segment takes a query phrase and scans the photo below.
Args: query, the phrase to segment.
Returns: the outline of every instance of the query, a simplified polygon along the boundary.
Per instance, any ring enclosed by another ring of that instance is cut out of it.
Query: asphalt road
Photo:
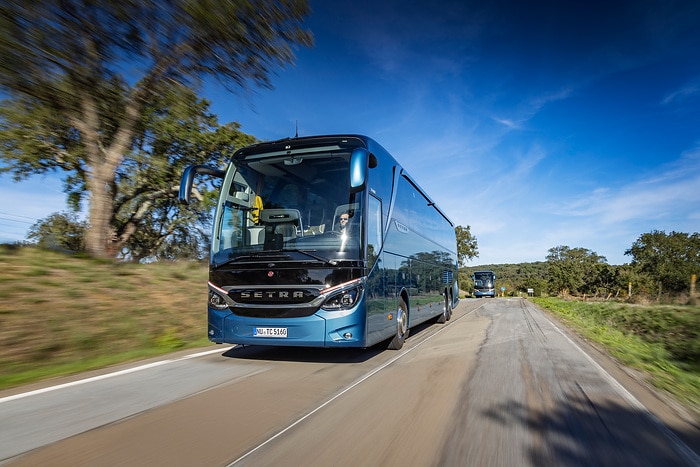
[[[700,466],[700,431],[695,419],[639,381],[636,375],[580,340],[524,299],[462,300],[447,325],[433,324],[414,329],[402,350],[332,350],[260,347],[213,347],[195,355],[181,353],[162,359],[0,393],[0,463],[8,465],[97,466],[129,465],[234,466],[394,466],[572,466]]]

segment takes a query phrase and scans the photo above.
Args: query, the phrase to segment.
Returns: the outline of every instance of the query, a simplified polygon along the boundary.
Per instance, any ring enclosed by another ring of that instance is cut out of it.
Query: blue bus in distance
[[[496,294],[495,282],[496,276],[493,271],[488,270],[486,271],[477,271],[472,275],[472,279],[474,282],[474,295],[476,298],[487,297],[495,298]]]
[[[192,166],[183,171],[179,199],[187,204],[198,173],[222,179],[213,221],[208,289],[208,338],[217,343],[321,347],[368,347],[385,341],[391,349],[401,349],[412,327],[431,319],[444,323],[449,320],[458,301],[456,238],[452,221],[383,147],[370,138],[356,134],[291,138],[258,144],[236,150],[225,170],[207,166]]]

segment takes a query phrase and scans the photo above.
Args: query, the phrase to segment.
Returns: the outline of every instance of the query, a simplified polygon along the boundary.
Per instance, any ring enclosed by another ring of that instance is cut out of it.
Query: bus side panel
[[[392,309],[387,308],[388,304],[387,297],[386,256],[382,251],[376,261],[366,281],[367,335],[367,344],[370,346],[380,342],[392,336],[395,328],[388,319],[388,314]]]
[[[445,289],[442,279],[443,272],[445,267],[442,261],[442,252],[435,250],[430,252],[424,252],[417,255],[423,261],[413,260],[410,261],[411,266],[412,288],[411,307],[413,314],[411,321],[412,325],[426,321],[438,315],[442,314],[444,305],[444,293]]]
[[[451,286],[443,282],[443,272],[452,271],[453,278],[458,275],[455,269],[456,254],[448,248],[456,249],[456,242],[453,225],[433,207],[432,202],[428,199],[404,176],[396,174],[394,200],[384,245],[387,258],[391,253],[396,258],[401,258],[400,262],[393,265],[395,276],[402,281],[402,285],[409,295],[409,325],[413,326],[443,313],[445,289]],[[388,269],[387,279],[393,274]],[[388,279],[389,288],[391,292],[391,283]]]
[[[381,272],[375,272],[383,277],[382,307],[370,303],[368,310],[368,328],[367,339],[370,346],[390,338],[396,334],[397,327],[396,318],[400,293],[406,288],[410,275],[406,267],[402,266],[406,259],[390,253],[385,252],[382,256],[382,265]],[[375,271],[381,269],[377,267]]]
[[[452,270],[450,254],[415,232],[406,229],[400,222],[392,219],[385,243],[385,252],[388,297],[395,299],[393,303],[389,300],[392,310],[396,310],[399,294],[403,288],[409,295],[409,312],[410,326],[416,325],[442,313],[444,302],[444,294],[446,286],[443,282],[443,270]],[[411,259],[419,257],[422,261]]]

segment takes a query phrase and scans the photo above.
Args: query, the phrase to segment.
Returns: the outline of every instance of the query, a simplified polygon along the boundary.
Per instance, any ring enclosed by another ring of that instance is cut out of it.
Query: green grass
[[[206,335],[206,296],[207,264],[191,262],[157,263],[147,265],[119,263],[30,248],[16,248],[0,245],[0,389],[11,387],[53,377],[77,373],[127,361],[150,357],[178,350],[209,345]]]
[[[672,394],[694,410],[700,413],[700,306],[638,305],[615,302],[600,302],[568,301],[555,298],[531,298],[533,302],[548,310],[581,335],[600,345],[611,355],[626,365],[644,372],[653,385]]]

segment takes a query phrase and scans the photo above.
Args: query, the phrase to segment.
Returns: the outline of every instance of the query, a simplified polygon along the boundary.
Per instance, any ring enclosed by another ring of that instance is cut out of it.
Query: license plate
[[[287,338],[287,328],[282,328],[260,327],[255,327],[253,337],[262,337],[283,338]]]

